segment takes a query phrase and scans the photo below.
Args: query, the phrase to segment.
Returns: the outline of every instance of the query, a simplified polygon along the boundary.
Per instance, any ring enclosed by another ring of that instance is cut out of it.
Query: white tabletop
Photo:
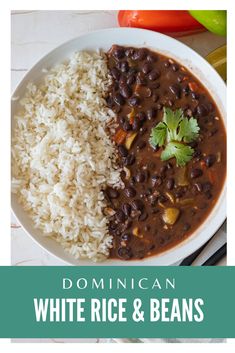
[[[62,43],[68,40],[87,32],[98,29],[118,26],[116,11],[12,11],[12,53],[11,76],[12,92],[30,68],[41,58],[50,51]],[[12,265],[23,265],[27,266],[36,265],[66,265],[64,262],[50,255],[31,239],[20,227],[12,214],[11,235]],[[204,56],[214,49],[225,43],[225,38],[216,36],[208,32],[204,33],[185,37],[178,39],[196,50],[200,55]]]

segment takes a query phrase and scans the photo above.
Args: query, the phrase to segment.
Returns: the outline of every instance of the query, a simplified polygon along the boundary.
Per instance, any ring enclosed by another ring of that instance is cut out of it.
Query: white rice
[[[105,55],[96,53],[79,52],[74,54],[70,60],[51,69],[46,75],[42,85],[36,87],[33,83],[28,84],[27,91],[24,98],[20,102],[22,109],[15,117],[15,130],[13,136],[12,159],[12,191],[18,195],[18,199],[32,219],[36,228],[40,228],[45,235],[53,237],[76,258],[89,258],[95,261],[103,260],[109,255],[112,239],[107,230],[108,221],[103,212],[106,205],[102,191],[107,185],[114,186],[120,186],[120,172],[115,165],[116,156],[114,146],[106,131],[107,124],[112,123],[115,114],[106,107],[104,97],[110,83]]]

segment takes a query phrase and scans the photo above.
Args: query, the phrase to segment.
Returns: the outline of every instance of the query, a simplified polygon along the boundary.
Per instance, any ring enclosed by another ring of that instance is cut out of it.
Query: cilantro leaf
[[[180,109],[176,110],[175,112],[170,109],[165,107],[164,110],[163,118],[163,122],[167,125],[167,141],[176,140],[177,140],[177,129],[180,122],[182,121],[183,117],[183,111]]]
[[[161,147],[165,145],[165,149],[163,151],[161,155],[162,160],[167,160],[171,158],[175,157],[178,166],[182,166],[191,160],[194,151],[192,147],[185,145],[191,142],[198,138],[200,128],[199,127],[196,119],[192,117],[189,119],[185,117],[182,109],[178,109],[173,111],[169,108],[165,107],[163,113],[163,121],[158,123],[154,128],[152,128],[149,141],[152,147],[156,147],[157,146]]]
[[[157,146],[157,145],[161,147],[163,145],[164,145],[167,133],[167,125],[162,122],[160,122],[157,126],[152,129],[151,132],[149,141],[150,143],[153,147]]]
[[[169,142],[164,150],[161,154],[161,159],[164,161],[170,159],[174,157],[176,158],[177,166],[183,167],[181,166],[183,166],[191,160],[192,156],[194,151],[192,147],[188,146],[178,142]]]
[[[197,138],[198,137],[198,133],[200,129],[197,123],[197,120],[191,117],[189,120],[185,118],[180,122],[179,127],[179,131],[178,135],[179,141],[183,141],[187,143],[191,142]]]

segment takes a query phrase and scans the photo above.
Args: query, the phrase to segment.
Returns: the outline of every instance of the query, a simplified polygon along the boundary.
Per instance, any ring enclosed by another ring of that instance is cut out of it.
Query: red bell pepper
[[[188,11],[184,10],[120,10],[118,14],[118,22],[121,27],[134,27],[147,29],[160,32],[166,34],[176,37],[178,36],[201,32],[206,30],[204,26],[191,16]]]

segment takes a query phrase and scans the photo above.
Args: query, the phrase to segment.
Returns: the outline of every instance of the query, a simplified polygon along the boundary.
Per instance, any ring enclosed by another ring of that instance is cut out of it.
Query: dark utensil
[[[207,245],[210,241],[213,238],[209,239],[209,241],[208,241],[201,247],[193,253],[184,259],[179,265],[180,266],[190,266],[202,251]]]
[[[211,257],[202,264],[202,266],[212,266],[214,265],[226,255],[227,251],[227,243],[225,243],[222,247],[217,250]]]
[[[223,227],[226,222],[226,219],[214,235],[201,247],[193,253],[184,259],[179,265],[180,266],[190,266],[198,256],[209,243],[220,229]]]

